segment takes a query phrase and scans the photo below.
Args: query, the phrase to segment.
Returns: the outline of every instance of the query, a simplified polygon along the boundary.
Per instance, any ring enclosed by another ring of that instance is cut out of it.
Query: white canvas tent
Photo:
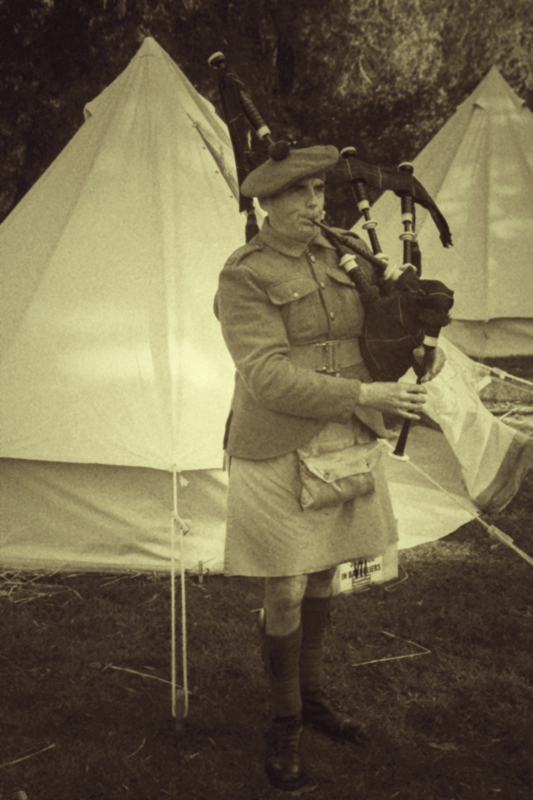
[[[12,543],[23,561],[78,560],[93,568],[109,558],[114,565],[138,567],[153,545],[155,561],[166,548],[172,502],[172,470],[188,471],[190,485],[182,515],[192,515],[198,502],[202,508],[202,534],[211,537],[213,507],[218,539],[224,504],[224,488],[217,481],[196,500],[194,470],[201,470],[203,486],[222,464],[221,439],[232,391],[233,369],[211,308],[223,257],[242,244],[244,226],[221,166],[232,151],[224,125],[155,40],[147,38],[127,69],[85,109],[85,122],[70,143],[0,228],[2,267],[2,352],[1,437],[4,477],[3,541]],[[29,501],[32,518],[22,518]],[[62,553],[61,538],[69,543]],[[205,508],[205,493],[212,497]]]
[[[226,256],[243,243],[244,224],[232,191],[231,150],[225,127],[155,40],[146,39],[128,67],[86,110],[86,121],[73,139],[0,228],[2,318],[0,420],[1,453],[0,562],[5,569],[169,570],[174,475],[179,475],[178,512],[192,527],[185,540],[184,565],[193,570],[201,560],[210,571],[221,572],[224,541],[226,476],[222,469],[222,436],[233,385],[233,369],[212,310],[218,275]],[[402,547],[446,535],[477,513],[458,460],[444,435],[417,426],[408,445],[411,456],[461,502],[461,506],[399,462],[387,462]],[[501,448],[493,448],[491,468],[481,483],[489,489],[510,446],[517,443],[511,431]]]
[[[415,175],[431,195],[446,218],[452,231],[453,247],[444,250],[429,214],[417,205],[417,232],[423,259],[423,276],[441,280],[456,291],[452,322],[443,334],[468,355],[482,357],[533,354],[533,114],[502,77],[496,67],[492,68],[471,95],[458,107],[456,112],[413,161]],[[398,198],[387,192],[373,206],[372,215],[378,222],[378,236],[383,250],[395,260],[402,260],[398,237],[402,230]],[[353,228],[362,235],[361,222]]]

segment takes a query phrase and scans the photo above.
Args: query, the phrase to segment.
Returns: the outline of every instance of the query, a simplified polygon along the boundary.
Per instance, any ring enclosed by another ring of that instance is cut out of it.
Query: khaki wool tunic
[[[236,383],[224,446],[230,458],[225,557],[225,574],[269,577],[307,574],[360,558],[377,555],[397,539],[397,530],[382,461],[375,470],[375,492],[334,507],[305,512],[300,504],[301,486],[297,450],[314,441],[335,437],[356,443],[388,436],[379,413],[358,404],[361,383],[371,380],[359,354],[353,357],[353,345],[361,334],[364,312],[357,290],[345,272],[338,266],[338,255],[318,230],[311,244],[300,243],[272,230],[267,217],[260,233],[230,258],[221,273],[214,307],[227,346],[236,366]],[[310,366],[308,354],[302,366],[301,352],[314,350],[313,345],[336,340],[351,346],[349,363],[334,376],[316,370],[314,362]]]

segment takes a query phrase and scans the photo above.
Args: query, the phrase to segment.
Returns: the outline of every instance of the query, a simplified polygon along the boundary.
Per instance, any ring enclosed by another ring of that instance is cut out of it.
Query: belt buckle
[[[338,358],[338,350],[340,343],[337,339],[332,341],[329,341],[317,343],[318,352],[320,355],[316,360],[320,362],[315,371],[324,372],[328,374],[339,374],[340,370]]]

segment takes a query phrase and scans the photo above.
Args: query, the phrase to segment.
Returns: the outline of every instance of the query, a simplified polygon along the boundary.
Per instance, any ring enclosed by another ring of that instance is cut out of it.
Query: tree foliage
[[[327,143],[356,146],[361,159],[392,165],[415,156],[495,63],[515,91],[533,107],[533,16],[530,0],[375,0],[309,0],[293,3],[282,0],[2,0],[0,7],[0,133],[3,141],[0,166],[0,219],[10,211],[62,149],[83,122],[83,106],[123,71],[147,34],[153,36],[182,69],[196,88],[218,106],[216,80],[206,61],[214,50],[222,50],[245,82],[276,138],[287,138],[296,144]]]

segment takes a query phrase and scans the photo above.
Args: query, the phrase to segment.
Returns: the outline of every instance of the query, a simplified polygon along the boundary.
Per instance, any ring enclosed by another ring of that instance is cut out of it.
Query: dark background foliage
[[[218,106],[216,79],[206,60],[215,50],[222,50],[243,79],[276,138],[286,138],[298,145],[330,142],[340,147],[354,144],[361,159],[392,166],[417,155],[494,64],[527,105],[533,108],[533,12],[530,0],[341,0],[288,2],[284,0],[0,0],[0,217],[2,221],[54,159],[83,122],[83,107],[124,70],[147,34],[154,37],[180,67],[196,88]]]

